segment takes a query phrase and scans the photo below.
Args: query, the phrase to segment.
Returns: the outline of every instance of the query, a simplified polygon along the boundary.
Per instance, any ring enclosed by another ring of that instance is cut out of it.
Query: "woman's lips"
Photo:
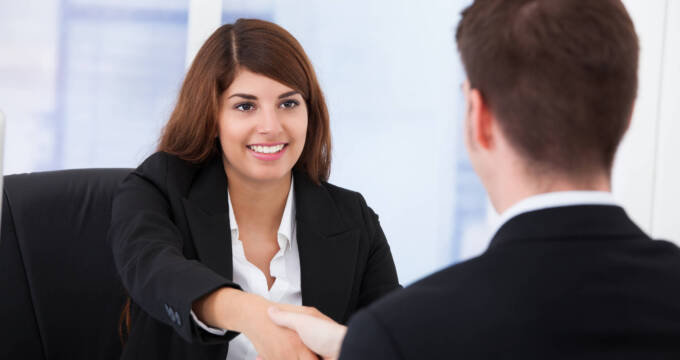
[[[253,144],[247,146],[248,150],[252,155],[258,159],[266,161],[272,161],[281,158],[286,151],[288,147],[286,143],[277,143],[273,144]]]

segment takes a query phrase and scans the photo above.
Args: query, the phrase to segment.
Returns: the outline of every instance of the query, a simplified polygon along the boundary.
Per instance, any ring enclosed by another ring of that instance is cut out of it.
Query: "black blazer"
[[[440,271],[382,299],[353,317],[341,351],[341,359],[643,359],[680,359],[680,249],[669,242],[652,240],[629,219],[622,208],[614,206],[570,206],[535,211],[519,215],[502,226],[483,255]]]
[[[226,359],[228,341],[238,334],[230,331],[224,336],[212,335],[199,328],[190,318],[190,309],[194,301],[218,288],[225,286],[239,288],[232,280],[232,262],[227,199],[227,181],[220,156],[215,156],[201,165],[194,165],[160,151],[150,157],[123,181],[113,203],[111,228],[109,234],[115,261],[122,281],[133,301],[131,328],[122,359]],[[398,287],[397,275],[390,250],[375,213],[368,207],[360,194],[325,183],[316,186],[304,173],[294,172],[296,227],[301,269],[301,291],[303,305],[315,307],[338,322],[345,323],[351,314]]]

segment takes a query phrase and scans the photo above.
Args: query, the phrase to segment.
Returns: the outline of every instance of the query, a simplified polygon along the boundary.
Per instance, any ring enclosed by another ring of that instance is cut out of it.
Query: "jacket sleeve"
[[[390,292],[401,287],[398,282],[397,273],[390,249],[383,231],[380,225],[378,216],[366,203],[364,198],[360,194],[360,204],[364,218],[365,223],[370,237],[370,246],[367,264],[362,279],[362,283],[359,297],[358,308],[362,308],[368,305]]]
[[[349,359],[353,360],[370,359],[403,359],[395,341],[391,336],[389,332],[372,312],[370,308],[359,312],[349,321],[347,332],[343,341],[339,358],[341,360]]]
[[[205,295],[221,287],[241,287],[221,276],[196,260],[187,259],[182,252],[184,240],[182,234],[173,220],[168,198],[166,194],[167,154],[157,153],[149,158],[135,171],[123,180],[113,201],[112,216],[109,238],[112,247],[115,264],[124,286],[135,303],[152,317],[174,328],[182,338],[189,342],[210,343],[225,342],[239,334],[230,331],[223,336],[216,336],[200,329],[196,323],[191,320],[190,313],[193,302]]]

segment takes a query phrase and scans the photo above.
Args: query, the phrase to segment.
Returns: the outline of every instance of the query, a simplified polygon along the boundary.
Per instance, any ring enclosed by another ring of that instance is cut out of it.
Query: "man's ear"
[[[631,108],[630,113],[628,117],[625,129],[624,134],[627,133],[630,128],[635,110],[636,102],[635,100],[631,106]]]
[[[486,149],[490,149],[494,143],[492,128],[494,125],[494,118],[481,93],[478,89],[470,89],[468,96],[469,116],[471,136],[474,145]]]

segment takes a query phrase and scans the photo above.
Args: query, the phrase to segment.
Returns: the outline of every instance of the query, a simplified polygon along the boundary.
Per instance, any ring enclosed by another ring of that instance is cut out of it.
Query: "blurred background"
[[[361,192],[380,217],[381,224],[390,242],[401,282],[406,285],[432,271],[479,254],[488,246],[490,224],[496,216],[477,177],[468,163],[461,139],[463,100],[460,86],[464,77],[452,37],[461,11],[470,0],[387,1],[347,0],[340,2],[299,0],[24,0],[0,2],[0,109],[7,115],[4,174],[74,168],[103,167],[135,167],[155,150],[160,130],[171,112],[186,69],[201,44],[216,27],[243,17],[271,20],[287,29],[300,41],[313,63],[328,101],[334,144],[331,182]],[[640,89],[633,122],[619,152],[614,171],[614,192],[640,227],[656,236],[680,242],[680,219],[675,209],[680,197],[680,142],[676,141],[680,127],[680,1],[668,0],[624,1],[635,22],[641,43]]]

